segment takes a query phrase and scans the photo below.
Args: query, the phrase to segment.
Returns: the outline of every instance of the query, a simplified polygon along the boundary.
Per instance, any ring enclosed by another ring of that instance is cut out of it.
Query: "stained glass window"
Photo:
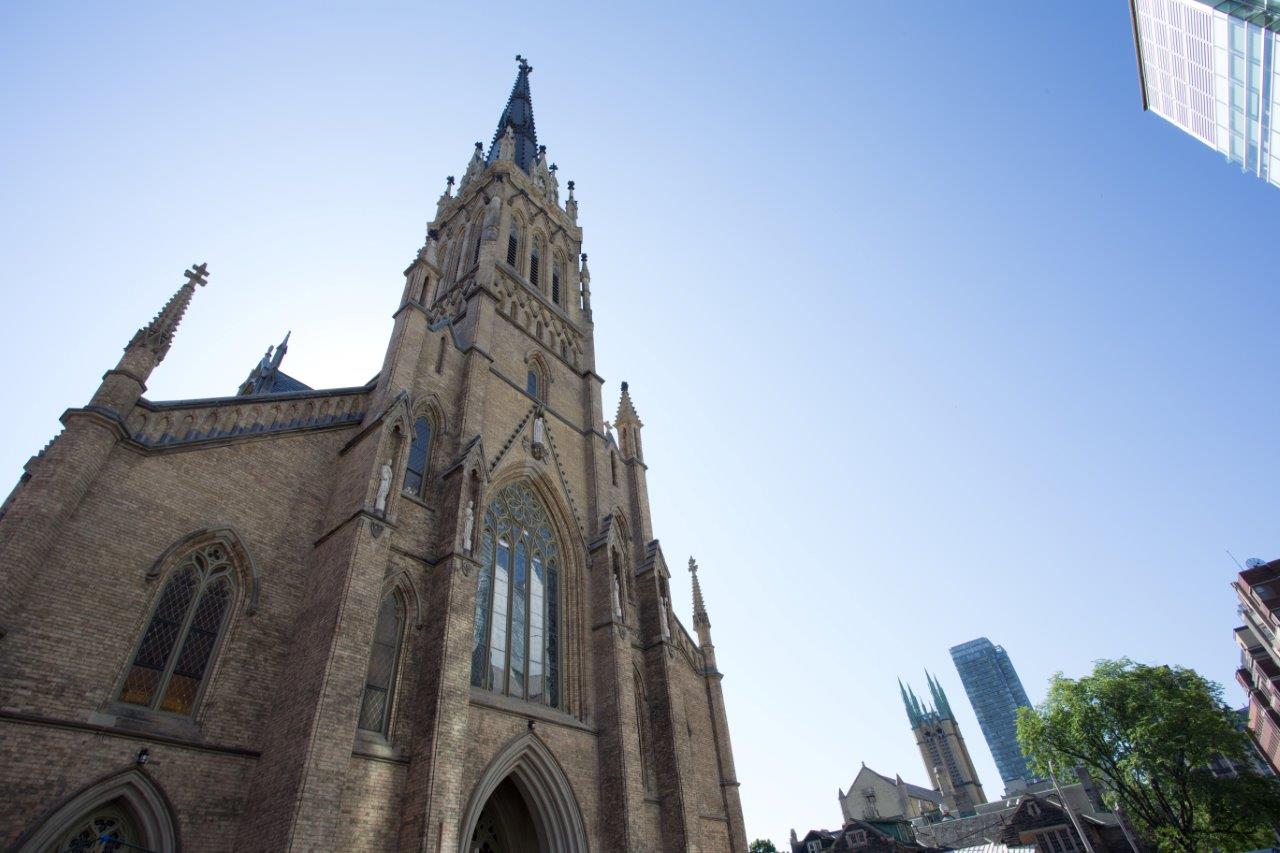
[[[225,544],[213,543],[193,552],[182,561],[166,583],[142,638],[119,695],[122,702],[184,715],[192,712],[215,648],[225,624],[232,599],[232,566]]]
[[[538,373],[531,367],[527,373],[526,384],[526,390],[529,395],[535,398],[539,398],[539,380]]]
[[[399,594],[393,591],[384,598],[380,608],[370,655],[358,725],[363,730],[387,734],[403,621],[403,607]]]
[[[517,483],[503,488],[487,507],[482,538],[482,565],[478,575],[472,661],[472,683],[477,686],[555,707],[559,707],[558,631],[559,627],[558,576],[559,553],[545,508],[527,485]]]
[[[421,494],[423,488],[429,455],[432,432],[431,424],[426,417],[420,417],[416,419],[404,479],[404,489],[415,494]]]

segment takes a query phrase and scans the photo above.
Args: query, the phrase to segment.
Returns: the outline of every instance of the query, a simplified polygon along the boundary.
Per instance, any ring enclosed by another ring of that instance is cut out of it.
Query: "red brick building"
[[[1233,584],[1240,601],[1239,611],[1245,623],[1234,632],[1241,649],[1241,664],[1235,676],[1247,693],[1247,726],[1260,752],[1274,771],[1280,772],[1280,647],[1276,639],[1280,624],[1277,612],[1280,607],[1280,559],[1266,564],[1252,559]]]
[[[595,360],[590,281],[571,181],[562,204],[557,175],[536,135],[524,60],[488,152],[479,142],[459,186],[442,194],[425,243],[406,270],[384,359],[374,379],[362,387],[315,390],[280,372],[285,345],[256,367],[234,397],[156,403],[142,395],[208,271],[200,264],[152,321],[138,331],[89,403],[63,414],[64,430],[30,462],[0,516],[0,849],[59,851],[113,836],[148,850],[744,851],[746,839],[711,629],[693,561],[694,635],[671,612],[668,564],[651,526],[640,420],[624,382],[614,422],[606,423]]]

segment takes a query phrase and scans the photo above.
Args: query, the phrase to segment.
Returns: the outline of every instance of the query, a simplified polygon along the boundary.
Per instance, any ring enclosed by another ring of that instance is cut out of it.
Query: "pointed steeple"
[[[200,263],[183,273],[187,280],[166,303],[149,324],[138,330],[126,349],[138,346],[145,347],[155,354],[157,363],[166,356],[178,326],[188,307],[197,285],[205,286],[208,277],[207,263]]]
[[[629,423],[633,423],[639,426],[643,426],[633,405],[629,392],[629,383],[624,380],[621,384],[621,395],[619,405],[615,419],[615,423],[619,425]]]
[[[636,458],[643,462],[643,455],[640,431],[643,425],[638,416],[631,399],[628,382],[621,382],[621,395],[614,425],[618,428],[620,448],[624,458]]]
[[[698,576],[698,566],[695,559],[691,556],[688,563],[688,567],[692,577],[693,613],[693,620],[696,627],[705,624],[709,629],[710,625],[709,618],[707,614]]]
[[[908,690],[903,684],[899,677],[898,681],[901,697],[910,722],[913,728],[917,726],[919,721],[912,700],[913,697],[909,697]]]
[[[196,287],[207,284],[208,269],[206,263],[201,263],[184,272],[186,280],[148,324],[139,329],[129,341],[115,369],[107,371],[91,401],[91,405],[125,416],[130,412],[145,389],[146,383],[156,366],[163,360],[172,344],[178,326],[190,303]]]
[[[517,55],[516,59],[519,64],[518,74],[507,103],[500,117],[487,160],[491,164],[499,157],[499,140],[509,127],[513,132],[515,145],[513,160],[528,174],[538,153],[538,146],[531,101],[529,75],[533,70],[524,57]]]
[[[948,700],[944,691],[937,679],[931,676],[926,669],[926,676],[929,682],[930,689],[936,710],[939,716],[944,719],[954,719]]]

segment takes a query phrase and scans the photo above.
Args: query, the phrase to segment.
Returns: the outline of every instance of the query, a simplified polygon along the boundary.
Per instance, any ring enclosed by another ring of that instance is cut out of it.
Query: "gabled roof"
[[[901,782],[908,795],[916,799],[920,799],[939,804],[943,801],[940,793],[932,789],[902,781]],[[871,774],[890,785],[897,786],[901,778],[891,778],[874,770],[864,764],[848,790],[851,795],[864,772]]]

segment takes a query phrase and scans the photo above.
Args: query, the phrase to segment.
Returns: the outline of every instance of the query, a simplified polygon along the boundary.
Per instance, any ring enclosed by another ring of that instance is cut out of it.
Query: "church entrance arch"
[[[26,841],[16,847],[22,853],[62,853],[66,851],[121,853],[131,850],[178,851],[180,847],[177,824],[163,794],[150,777],[139,770],[132,769],[103,779],[84,789],[66,801],[42,822]]]
[[[567,777],[543,742],[530,733],[513,740],[491,761],[473,790],[462,824],[460,853],[588,853],[585,828],[577,802]]]

